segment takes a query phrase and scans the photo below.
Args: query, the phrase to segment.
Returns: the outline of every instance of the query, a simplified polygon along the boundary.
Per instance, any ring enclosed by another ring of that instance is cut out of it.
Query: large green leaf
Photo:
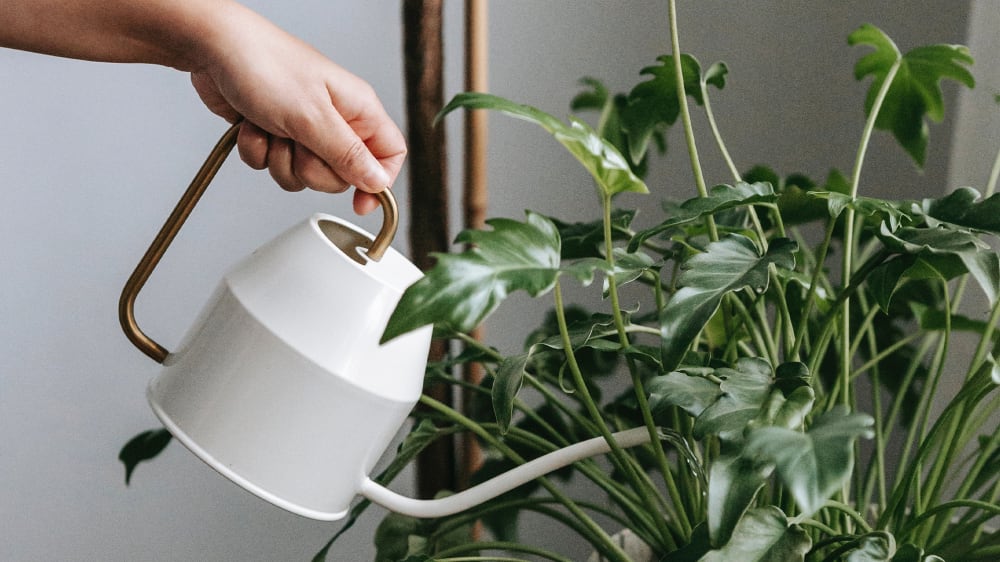
[[[956,258],[979,284],[991,303],[995,303],[1000,287],[1000,260],[995,252],[977,236],[968,231],[948,228],[942,226],[921,228],[911,227],[902,227],[890,233],[883,224],[880,235],[887,246],[898,252],[917,255],[924,264],[932,268],[947,280],[962,272],[955,263]],[[906,273],[912,273],[909,268]]]
[[[592,257],[597,258],[603,258],[604,238],[604,224],[602,219],[585,223],[568,223],[549,217],[552,222],[557,226],[562,243],[561,254],[564,260]],[[611,213],[612,240],[628,240],[631,235],[629,228],[636,214],[634,210],[616,210]]]
[[[853,446],[858,436],[871,437],[873,420],[868,415],[848,413],[845,409],[839,407],[817,417],[805,433],[781,427],[761,427],[750,432],[745,443],[743,455],[774,464],[781,479],[792,495],[805,517],[815,513],[832,494],[836,492],[850,475],[853,468]]]
[[[828,212],[831,217],[838,217],[844,209],[850,208],[856,211],[861,217],[874,217],[876,221],[884,221],[888,223],[890,230],[896,230],[904,219],[908,219],[909,215],[903,211],[893,202],[881,199],[864,197],[851,197],[847,194],[829,191],[820,191],[818,192],[808,192],[809,196],[827,200]]]
[[[678,280],[681,287],[670,299],[661,314],[661,352],[663,365],[666,370],[673,370],[679,365],[688,347],[716,311],[723,297],[728,293],[748,287],[759,294],[767,290],[769,279],[769,268],[772,263],[782,269],[793,269],[795,264],[794,254],[798,245],[793,241],[781,238],[772,241],[766,253],[762,255],[751,240],[744,236],[734,234],[708,245],[704,253],[694,255],[683,264],[683,271]]]
[[[651,78],[635,86],[628,96],[628,103],[621,111],[623,126],[627,134],[631,156],[637,161],[642,159],[650,138],[658,128],[674,124],[679,116],[680,107],[674,63],[672,55],[664,55],[657,58],[658,64],[644,68],[639,72]],[[688,54],[681,54],[681,62],[685,93],[702,104],[700,64]],[[719,87],[718,71],[714,68],[713,84]]]
[[[696,374],[687,374],[683,372],[675,371],[663,375],[654,377],[647,383],[646,389],[650,394],[649,401],[650,407],[654,415],[666,415],[668,406],[676,406],[686,410],[692,417],[697,417],[717,399],[721,393],[720,385]]]
[[[746,513],[736,526],[728,543],[720,549],[712,550],[701,558],[701,562],[795,562],[804,560],[804,556],[811,548],[812,542],[807,533],[799,525],[789,525],[788,519],[777,507],[770,506],[751,510]]]
[[[890,131],[901,145],[920,167],[924,164],[929,135],[926,119],[940,121],[945,113],[940,83],[945,78],[957,81],[971,88],[976,83],[967,68],[973,61],[966,47],[953,45],[935,45],[916,48],[902,55],[892,40],[876,27],[865,24],[849,36],[850,45],[864,44],[874,47],[874,51],[861,58],[855,66],[855,77],[860,80],[871,74],[873,78],[866,101],[866,113],[870,113],[876,97],[892,66],[899,60],[900,65],[886,96],[875,124],[877,128]]]
[[[536,108],[516,103],[501,97],[484,93],[469,92],[456,95],[439,113],[438,119],[459,108],[497,110],[514,117],[531,122],[540,126],[551,134],[590,172],[604,195],[609,197],[618,193],[627,192],[648,193],[648,189],[643,181],[634,174],[625,158],[611,143],[601,137],[583,121],[572,119],[571,124],[567,125],[555,117]]]
[[[773,469],[772,465],[762,464],[741,456],[721,456],[710,467],[708,498],[708,524],[710,540],[713,546],[721,546],[728,541],[737,525],[746,512]]]
[[[637,233],[629,243],[628,250],[633,252],[647,239],[682,224],[689,222],[730,209],[749,205],[776,202],[777,197],[771,184],[767,183],[750,183],[739,182],[735,186],[721,185],[713,187],[707,197],[697,197],[685,201],[675,208],[675,212],[661,224]]]
[[[555,226],[542,216],[529,212],[525,223],[508,219],[494,219],[486,222],[493,230],[466,230],[457,240],[475,245],[461,254],[438,254],[436,265],[423,277],[405,291],[391,317],[382,338],[384,342],[429,323],[456,332],[471,331],[513,291],[523,290],[535,297],[552,289],[559,273],[560,259],[560,239]]]
[[[1000,233],[1000,194],[995,194],[986,199],[981,199],[981,195],[976,189],[969,187],[962,187],[939,199],[926,199],[922,201],[920,209],[927,216],[929,226],[937,226],[937,221],[981,231]]]
[[[864,535],[858,539],[856,548],[847,553],[845,562],[944,562],[943,558],[933,555],[925,555],[923,550],[911,544],[905,544],[897,549],[895,538],[890,533],[883,531],[877,531]]]
[[[857,541],[857,547],[849,552],[846,557],[845,562],[890,562],[896,550],[896,545],[894,537],[889,532],[877,531],[860,537]]]
[[[771,365],[762,358],[741,357],[733,368],[721,368],[716,371],[716,375],[723,379],[719,387],[721,393],[716,401],[706,408],[696,419],[693,428],[694,435],[698,440],[709,434],[715,434],[725,441],[735,441],[740,439],[748,423],[757,418],[765,402],[772,391],[773,373]]]
[[[596,132],[614,146],[627,160],[638,177],[643,178],[648,170],[648,156],[633,157],[622,119],[622,113],[628,105],[628,97],[623,94],[611,94],[602,82],[592,77],[584,77],[580,83],[590,88],[579,92],[571,101],[571,109],[575,112],[590,110],[599,112],[599,120],[596,126]],[[661,153],[665,152],[666,142],[663,131],[655,130],[649,140],[653,140]],[[647,146],[642,146],[642,153],[647,152]]]

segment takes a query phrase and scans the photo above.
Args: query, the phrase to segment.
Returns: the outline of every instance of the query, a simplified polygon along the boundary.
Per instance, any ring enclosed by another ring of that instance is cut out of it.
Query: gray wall
[[[158,460],[137,469],[131,488],[124,488],[117,450],[133,434],[156,424],[144,401],[144,387],[158,367],[127,344],[116,323],[119,288],[224,126],[200,106],[184,75],[160,68],[86,63],[0,50],[0,329],[0,560],[301,560],[310,558],[338,526],[305,520],[269,506],[232,486],[175,444]],[[803,171],[822,178],[830,165],[849,170],[863,119],[860,108],[865,89],[851,80],[851,67],[862,51],[846,46],[845,36],[863,22],[880,24],[904,49],[927,42],[964,42],[968,2],[727,2],[681,2],[682,48],[706,64],[723,59],[731,66],[729,86],[712,99],[720,125],[740,168],[765,160],[784,172]],[[491,91],[563,116],[580,76],[594,75],[619,91],[634,85],[638,70],[669,50],[664,1],[619,2],[521,0],[491,3]],[[176,343],[225,267],[289,225],[318,210],[351,217],[348,197],[285,193],[273,187],[266,173],[254,172],[235,162],[226,166],[142,295],[137,312],[143,327],[169,347]],[[293,4],[256,0],[248,3],[374,84],[392,116],[403,123],[398,1],[304,0]],[[542,133],[523,122],[491,118],[491,214],[520,217],[527,207],[575,221],[591,217],[596,208],[592,186],[570,157]],[[885,163],[865,170],[863,191],[874,193],[940,193],[949,149],[949,121],[933,130],[928,172],[916,174],[904,155],[879,136],[871,154]],[[675,153],[654,163],[651,197],[622,201],[654,210],[660,197],[694,194],[676,130],[669,138]],[[542,312],[515,299],[489,323],[490,343],[509,348],[520,344],[518,327],[535,321]],[[447,3],[448,93],[461,89],[461,2]],[[339,544],[330,559],[350,561],[371,559],[371,532],[381,513],[375,510]],[[710,182],[730,181],[706,135],[699,138]],[[454,182],[458,186],[458,116],[449,120]],[[526,533],[551,545],[551,530],[532,529]],[[405,178],[396,185],[406,209]],[[998,2],[981,2],[978,9],[996,8]],[[376,219],[358,219],[372,229]]]

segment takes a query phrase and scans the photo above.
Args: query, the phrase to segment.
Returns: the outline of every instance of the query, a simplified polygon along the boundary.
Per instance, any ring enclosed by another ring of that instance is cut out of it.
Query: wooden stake
[[[482,110],[466,110],[464,114],[464,171],[463,208],[465,228],[484,228],[488,205],[486,156],[488,135],[487,112]],[[487,0],[465,0],[465,91],[488,92],[488,41]],[[469,487],[471,475],[482,465],[482,453],[474,437],[470,435],[464,435],[461,441],[461,469],[458,475],[459,484],[463,489]],[[463,378],[468,382],[478,384],[484,375],[481,365],[468,363],[463,370]],[[474,394],[466,390],[463,395],[463,409],[469,413]],[[484,331],[480,326],[470,336],[482,342]]]
[[[411,260],[424,271],[433,265],[432,252],[446,252],[449,248],[447,173],[445,127],[434,127],[433,119],[443,105],[443,67],[442,0],[403,0],[404,68],[406,87],[406,103],[409,173],[409,233]],[[440,490],[457,490],[454,438],[439,438],[419,456],[416,463],[417,493],[421,498],[433,498]],[[438,385],[424,390],[433,398],[446,404],[453,404],[450,385]],[[429,361],[441,360],[448,352],[443,342],[436,340],[432,345]]]

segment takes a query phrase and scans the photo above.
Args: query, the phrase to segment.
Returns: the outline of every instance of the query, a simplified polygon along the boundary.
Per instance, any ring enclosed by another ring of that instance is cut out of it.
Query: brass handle
[[[134,314],[134,305],[138,294],[212,180],[236,144],[240,121],[236,121],[222,136],[205,161],[124,286],[119,302],[119,319],[126,336],[138,349],[158,363],[162,363],[169,353],[166,349],[144,333],[138,326]],[[388,188],[376,195],[383,209],[383,226],[365,253],[368,258],[375,261],[380,260],[392,242],[398,226],[398,211],[395,199]]]

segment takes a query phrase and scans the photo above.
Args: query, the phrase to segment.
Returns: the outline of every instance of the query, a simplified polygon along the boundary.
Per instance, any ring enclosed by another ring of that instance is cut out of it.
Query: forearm
[[[232,18],[247,17],[251,15],[246,9],[228,0],[1,0],[0,5],[0,46],[60,56],[96,61],[153,63],[191,71],[199,65],[197,53],[204,54],[218,29],[218,24]]]

